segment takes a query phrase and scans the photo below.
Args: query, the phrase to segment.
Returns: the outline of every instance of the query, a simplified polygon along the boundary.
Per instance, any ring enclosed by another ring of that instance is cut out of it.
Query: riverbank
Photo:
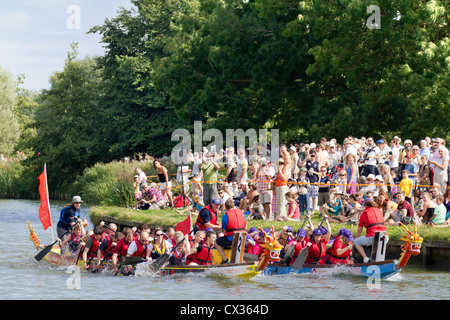
[[[148,210],[142,211],[112,206],[92,206],[90,212],[90,218],[95,226],[101,221],[117,223],[119,230],[127,226],[136,226],[141,223],[146,223],[151,229],[159,225],[165,229],[169,227],[175,227],[177,223],[181,222],[187,218],[187,214],[181,215],[174,210],[170,209],[158,210]],[[428,265],[438,265],[446,267],[450,267],[450,228],[432,228],[426,225],[420,225],[418,228],[418,233],[424,240],[421,253],[418,257],[411,257],[411,261]],[[398,258],[401,250],[401,245],[405,243],[400,238],[407,232],[400,226],[387,226],[387,230],[389,235],[389,242],[387,248],[387,257],[392,258]],[[275,230],[281,230],[283,226],[288,225],[292,226],[294,230],[299,229],[303,223],[299,222],[253,220],[247,220],[248,228],[255,227],[268,228],[275,227]],[[331,223],[332,234],[337,234],[341,228],[347,228],[356,234],[358,227],[343,224]],[[314,225],[316,226],[321,222],[317,214],[312,217]],[[413,232],[414,226],[409,224],[408,228]],[[193,223],[197,220],[193,217]],[[221,221],[221,214],[218,221]]]

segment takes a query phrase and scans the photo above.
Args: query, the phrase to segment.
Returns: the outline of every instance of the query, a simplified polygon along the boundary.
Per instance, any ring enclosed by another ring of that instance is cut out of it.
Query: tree
[[[102,42],[107,50],[105,56],[98,59],[104,81],[103,89],[106,121],[109,126],[108,136],[109,152],[118,158],[136,153],[149,153],[156,156],[161,156],[165,152],[170,153],[172,145],[170,139],[172,130],[183,126],[183,121],[177,118],[172,108],[169,104],[169,98],[166,92],[155,88],[153,75],[155,59],[164,56],[164,48],[172,33],[170,26],[175,16],[183,9],[185,2],[177,0],[135,0],[131,2],[135,5],[131,10],[121,9],[117,16],[110,20],[106,19],[104,25],[92,28],[89,32],[102,34]]]
[[[16,84],[10,72],[0,66],[0,142],[0,154],[10,155],[15,149],[15,147],[19,140],[20,133],[20,129],[17,117],[15,116],[13,111],[16,101],[16,96],[15,92]]]
[[[101,94],[100,88],[101,80],[100,72],[96,67],[95,59],[87,58],[77,60],[77,44],[72,44],[72,50],[65,61],[63,72],[55,72],[50,79],[50,89],[42,91],[38,99],[39,107],[35,115],[34,127],[36,128],[36,136],[29,141],[28,146],[41,155],[30,159],[27,163],[33,167],[42,170],[42,163],[47,163],[49,182],[58,187],[72,184],[77,176],[81,174],[85,168],[93,165],[97,162],[108,160],[107,147],[105,143],[103,116],[103,109],[99,102]]]

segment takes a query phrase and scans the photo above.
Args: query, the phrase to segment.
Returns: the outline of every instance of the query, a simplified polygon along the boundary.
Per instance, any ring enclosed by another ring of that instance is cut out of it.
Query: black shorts
[[[223,236],[216,239],[217,244],[224,248],[230,248],[232,245],[232,241],[228,240],[228,238],[227,236]]]

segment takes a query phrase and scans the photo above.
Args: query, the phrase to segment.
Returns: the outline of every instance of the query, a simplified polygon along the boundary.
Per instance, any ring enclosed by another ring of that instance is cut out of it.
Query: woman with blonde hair
[[[356,162],[356,157],[354,154],[350,153],[345,156],[344,160],[347,165],[345,169],[347,173],[347,178],[346,193],[349,194],[354,194],[356,193],[358,168]]]
[[[153,165],[157,172],[158,177],[160,184],[160,189],[164,199],[164,208],[166,207],[167,199],[168,199],[171,207],[173,207],[173,202],[171,190],[171,180],[170,180],[168,175],[168,171],[158,158],[153,161]]]
[[[437,150],[439,154],[439,156],[436,161],[430,161],[430,165],[434,165],[434,172],[433,185],[435,186],[439,186],[440,188],[440,193],[442,194],[444,193],[447,186],[448,174],[447,169],[448,171],[448,161],[446,157],[446,149],[443,145],[439,146]]]

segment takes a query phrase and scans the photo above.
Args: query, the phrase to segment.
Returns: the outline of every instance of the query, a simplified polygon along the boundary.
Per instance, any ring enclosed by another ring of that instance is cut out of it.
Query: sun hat
[[[72,201],[74,203],[80,203],[85,201],[82,201],[80,196],[76,195],[77,196],[73,196]]]

